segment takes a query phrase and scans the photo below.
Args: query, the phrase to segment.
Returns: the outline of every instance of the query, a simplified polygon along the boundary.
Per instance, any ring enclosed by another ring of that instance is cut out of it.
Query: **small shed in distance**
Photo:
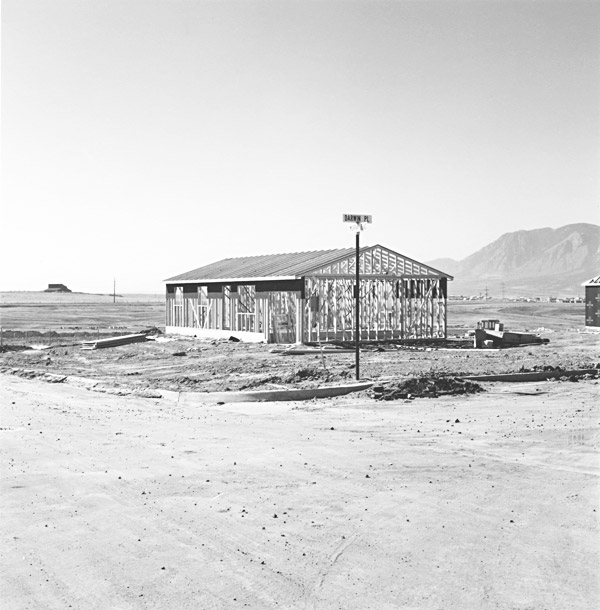
[[[48,284],[48,288],[43,291],[46,292],[59,292],[68,293],[73,292],[63,284]]]
[[[585,326],[600,327],[600,275],[591,279],[583,284],[585,288]]]
[[[340,249],[225,259],[173,277],[166,280],[166,332],[203,337],[228,337],[233,334],[243,340],[283,343],[302,343],[338,340],[351,341],[354,337],[355,249]],[[361,248],[359,265],[361,309],[360,340],[375,340],[421,338],[444,338],[446,334],[447,281],[453,279],[449,275],[379,245]]]

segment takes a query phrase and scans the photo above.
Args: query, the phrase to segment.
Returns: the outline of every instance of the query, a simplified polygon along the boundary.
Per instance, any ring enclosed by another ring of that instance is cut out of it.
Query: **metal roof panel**
[[[595,286],[600,285],[600,275],[599,275],[581,284],[583,286]]]
[[[354,251],[353,247],[345,249],[339,249],[279,254],[264,255],[245,257],[228,258],[187,272],[170,278],[164,281],[170,282],[196,280],[207,280],[223,278],[244,278],[255,277],[302,276],[304,272],[317,266],[323,266],[341,257],[350,255]]]
[[[234,279],[239,279],[277,277],[294,277],[299,278],[305,275],[312,275],[322,268],[354,255],[355,248],[349,248],[279,254],[262,255],[246,257],[227,258],[169,278],[164,282],[186,282],[219,280],[223,278]],[[425,273],[452,279],[451,276],[429,266],[385,248],[383,249],[425,269]],[[361,252],[366,252],[374,248],[384,248],[377,245],[361,247]]]

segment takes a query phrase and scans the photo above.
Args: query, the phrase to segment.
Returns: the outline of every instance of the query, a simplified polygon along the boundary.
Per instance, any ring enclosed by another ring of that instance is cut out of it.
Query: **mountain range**
[[[428,265],[454,276],[454,281],[449,283],[449,295],[454,296],[488,295],[495,297],[561,297],[582,296],[584,292],[581,283],[600,274],[600,226],[584,223],[566,225],[557,229],[545,228],[506,233],[493,242],[460,261],[446,258],[429,261]]]

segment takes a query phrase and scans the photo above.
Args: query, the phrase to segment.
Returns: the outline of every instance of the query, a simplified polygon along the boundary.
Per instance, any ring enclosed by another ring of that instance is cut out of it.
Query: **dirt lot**
[[[4,292],[3,302],[4,346],[50,346],[50,349],[0,353],[0,372],[57,380],[60,376],[68,376],[67,382],[94,385],[96,390],[125,393],[134,391],[152,395],[152,390],[191,391],[197,392],[322,386],[351,382],[355,379],[354,354],[318,356],[283,356],[272,351],[276,346],[198,340],[187,338],[166,341],[160,335],[157,341],[94,351],[81,350],[81,340],[134,332],[160,326],[159,317],[163,315],[162,306],[156,297],[144,299],[143,295],[115,305],[107,298],[98,300],[62,295],[64,302],[58,303],[55,296],[42,295],[47,301],[39,303],[13,297],[9,299]],[[461,302],[449,301],[449,342],[423,345],[405,345],[365,346],[361,358],[361,378],[385,384],[393,383],[415,376],[452,376],[514,372],[560,367],[564,369],[593,368],[600,360],[597,334],[588,332],[577,323],[584,319],[582,305],[549,303]],[[473,346],[464,336],[480,318],[501,318],[509,328],[535,330],[549,340],[549,344],[486,352],[455,348]]]
[[[105,350],[83,351],[64,328],[50,349],[0,353],[2,492],[1,600],[3,608],[160,609],[200,608],[439,609],[591,609],[600,606],[598,563],[599,460],[598,378],[523,384],[484,384],[482,394],[381,402],[370,391],[344,398],[305,402],[208,405],[183,399],[187,392],[323,385],[354,381],[354,355],[286,356],[272,352],[272,346],[184,339],[139,343]],[[388,387],[414,377],[436,379],[468,374],[512,372],[523,370],[594,368],[599,362],[598,335],[578,329],[573,311],[519,304],[493,316],[493,309],[461,305],[453,309],[451,333],[460,336],[478,317],[499,317],[515,328],[545,328],[546,345],[491,351],[405,346],[367,349],[361,355],[361,376]],[[157,388],[178,391],[169,399],[151,398]],[[28,325],[24,313],[19,330],[52,328]],[[119,323],[132,331],[131,319]]]
[[[90,392],[81,388],[4,376],[2,384],[2,590],[3,608],[157,608],[263,608],[376,609],[394,608],[461,609],[590,609],[598,607],[598,444],[597,381],[492,386],[482,395],[381,403],[352,397],[305,403],[253,403],[204,406]]]
[[[319,386],[353,382],[355,374],[355,357],[353,353],[289,356],[273,352],[273,345],[201,341],[189,338],[166,341],[161,337],[157,340],[106,349],[87,351],[76,345],[39,350],[0,353],[0,372],[30,377],[40,377],[56,380],[67,375],[67,382],[94,384],[97,390],[126,392],[159,389],[197,392]],[[600,362],[596,334],[571,331],[556,331],[548,344],[489,351],[425,346],[365,346],[361,356],[361,378],[382,383],[391,383],[413,376],[457,376],[496,373],[506,373],[560,367],[566,370],[593,368]],[[462,342],[465,347],[470,347],[472,342]],[[451,347],[461,342],[450,342]]]

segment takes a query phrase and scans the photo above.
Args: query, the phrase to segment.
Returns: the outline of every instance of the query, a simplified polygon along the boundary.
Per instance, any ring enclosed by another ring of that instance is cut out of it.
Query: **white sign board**
[[[343,214],[343,222],[356,223],[356,224],[365,223],[372,223],[372,215],[350,214]]]

